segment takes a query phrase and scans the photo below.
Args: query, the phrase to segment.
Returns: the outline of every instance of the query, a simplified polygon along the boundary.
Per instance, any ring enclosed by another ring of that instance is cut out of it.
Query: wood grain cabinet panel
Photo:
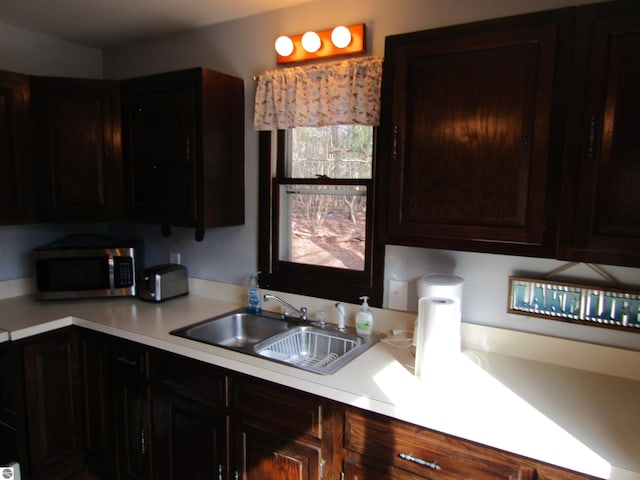
[[[11,224],[22,223],[32,219],[32,212],[30,199],[32,192],[30,181],[30,141],[29,118],[30,97],[29,80],[27,76],[10,72],[0,71],[0,137],[0,224]]]
[[[379,189],[377,206],[382,236],[386,242],[429,247],[548,256],[553,246],[554,238],[546,223],[551,205],[547,196],[553,189],[552,177],[560,172],[550,159],[556,146],[552,141],[552,119],[557,58],[557,40],[561,34],[562,14],[543,13],[393,36],[386,39],[381,122],[377,176]]]
[[[516,460],[501,452],[485,447],[480,447],[459,439],[419,427],[378,416],[366,415],[355,410],[348,410],[345,417],[345,450],[358,454],[373,468],[377,467],[382,472],[390,473],[389,467],[409,472],[406,478],[412,477],[449,480],[474,478],[517,479],[521,466]]]
[[[118,472],[118,478],[124,480],[143,480],[153,478],[152,452],[153,448],[152,406],[152,394],[150,372],[150,351],[145,346],[126,341],[115,341],[111,347],[116,428],[116,437]]]
[[[595,477],[540,463],[527,458],[380,415],[353,408],[346,408],[344,418],[344,466],[345,480],[412,480],[427,479],[432,480],[479,479],[530,480],[595,480]]]
[[[122,218],[122,167],[120,137],[120,117],[119,86],[117,82],[101,80],[43,77],[32,77],[32,110],[37,152],[36,160],[38,184],[38,216],[41,221],[72,222],[88,222],[117,220]]]
[[[126,205],[128,219],[145,223],[155,223],[167,227],[174,226],[195,227],[197,239],[202,239],[205,228],[244,224],[244,87],[241,79],[204,68],[195,69],[161,74],[127,80],[122,83],[123,101],[124,154],[127,179],[126,186]]]
[[[279,480],[321,480],[321,450],[318,446],[291,435],[285,433],[259,427],[250,423],[239,422],[236,434],[236,460],[240,478],[247,480],[258,480],[262,479]]]
[[[84,469],[84,450],[83,417],[81,381],[76,333],[72,328],[62,330],[29,338],[22,346],[22,353],[24,364],[25,411],[28,442],[28,464],[24,466],[30,478],[46,480],[68,478]]]
[[[341,438],[333,435],[337,430],[333,424],[334,418],[331,403],[313,395],[247,377],[239,377],[234,380],[233,396],[234,420],[236,424],[234,436],[235,454],[235,466],[242,478],[247,480],[256,479],[318,480],[338,474],[334,460],[335,442]]]
[[[640,125],[640,91],[638,87],[640,80],[640,3],[623,1],[583,7],[578,10],[578,43],[576,53],[575,88],[567,139],[567,162],[564,178],[564,205],[566,209],[561,225],[559,256],[573,260],[640,267],[640,205],[636,188],[640,183],[640,137],[638,133]]]
[[[106,335],[88,330],[79,329],[80,359],[84,385],[85,439],[86,458],[89,471],[105,479],[116,478],[117,462],[115,444],[115,434],[116,430],[113,397],[113,385],[112,376],[113,372],[110,353],[111,337]]]
[[[225,371],[204,363],[160,352],[156,358],[156,380],[153,397],[154,450],[154,478],[172,480],[190,479],[197,480],[222,479],[229,478],[230,458],[230,414],[227,408],[229,393],[229,377]]]

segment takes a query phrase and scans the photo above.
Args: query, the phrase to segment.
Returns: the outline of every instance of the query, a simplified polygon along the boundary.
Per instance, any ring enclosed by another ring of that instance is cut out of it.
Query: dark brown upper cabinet
[[[205,228],[244,224],[244,84],[241,79],[203,68],[194,69],[155,75],[128,80],[122,83],[123,107],[123,138],[126,179],[126,207],[128,220],[162,225],[166,233],[170,226],[195,227],[197,239],[202,239]]]
[[[383,242],[426,247],[543,257],[636,267],[640,266],[640,206],[634,188],[640,184],[640,61],[640,3],[631,1],[614,1],[387,37],[382,112],[377,163],[378,195],[378,233]]]
[[[122,210],[122,167],[120,137],[120,108],[118,83],[104,80],[40,77],[31,77],[32,107],[32,116],[35,128],[35,139],[34,144],[37,154],[34,159],[36,169],[38,205],[38,219],[42,221],[63,222],[87,222],[119,220]]]
[[[574,85],[571,108],[572,116],[567,124],[566,163],[564,175],[563,205],[566,209],[560,224],[559,258],[581,261],[640,267],[640,202],[637,197],[640,179],[640,3],[616,1],[580,8],[578,17]]]
[[[31,220],[31,201],[32,189],[29,183],[30,174],[29,167],[30,158],[29,151],[30,139],[28,110],[30,102],[29,80],[27,76],[10,72],[0,71],[0,224],[13,224],[25,222]]]
[[[377,207],[379,232],[384,243],[521,255],[550,256],[554,247],[554,218],[560,168],[562,137],[556,133],[564,117],[555,102],[564,87],[558,80],[568,52],[558,46],[571,44],[571,21],[566,11],[559,10],[393,36],[386,39],[382,100],[382,114],[377,161]]]

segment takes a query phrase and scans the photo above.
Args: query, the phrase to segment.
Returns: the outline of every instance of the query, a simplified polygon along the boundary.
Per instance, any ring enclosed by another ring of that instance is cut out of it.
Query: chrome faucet
[[[300,320],[307,321],[307,314],[308,310],[307,307],[302,307],[299,309],[293,306],[287,302],[276,296],[271,294],[264,294],[263,298],[265,303],[272,299],[277,301],[289,309],[295,312],[299,315]],[[284,319],[287,315],[287,312],[283,312],[282,316]]]

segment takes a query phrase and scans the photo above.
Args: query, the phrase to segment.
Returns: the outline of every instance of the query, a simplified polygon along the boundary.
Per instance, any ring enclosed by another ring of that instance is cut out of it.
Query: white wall
[[[296,34],[311,29],[325,29],[338,24],[366,23],[368,53],[383,56],[385,36],[410,31],[520,13],[536,9],[542,9],[573,4],[572,0],[484,0],[399,0],[391,2],[387,0],[321,0],[162,38],[106,51],[104,55],[105,77],[121,79],[202,65],[241,77],[245,80],[245,160],[246,224],[242,227],[207,231],[203,244],[194,244],[191,233],[178,231],[171,239],[159,239],[149,250],[155,254],[149,261],[165,261],[169,248],[187,249],[183,256],[192,274],[203,278],[241,284],[257,266],[257,236],[258,168],[257,135],[252,129],[254,86],[253,76],[261,70],[274,67],[276,63],[273,41],[280,34]],[[157,228],[149,232],[157,238]]]
[[[366,23],[368,52],[374,55],[384,55],[384,37],[394,34],[589,2],[566,0],[356,0],[323,0],[196,30],[154,41],[105,52],[105,72],[106,77],[121,78],[202,65],[240,76],[245,79],[246,151],[246,226],[207,232],[203,244],[196,244],[192,239],[192,232],[179,230],[172,238],[154,241],[149,253],[153,259],[164,262],[169,249],[181,250],[185,262],[193,276],[241,284],[257,264],[257,136],[251,127],[254,88],[253,75],[262,70],[276,66],[272,42],[279,34],[298,34],[310,29],[326,29],[338,24]],[[508,277],[513,274],[543,275],[563,263],[558,261],[516,257],[389,246],[386,253],[385,272],[385,287],[390,278],[409,281],[410,291],[409,310],[416,311],[415,280],[425,273],[454,273],[466,279],[463,312],[465,321],[623,346],[640,350],[640,335],[506,314]],[[640,286],[640,273],[639,269],[604,267],[621,281]],[[577,269],[573,281],[592,278],[590,269]],[[157,228],[143,232],[157,236]]]
[[[22,29],[0,22],[0,69],[10,71],[33,75],[52,76],[64,76],[86,78],[102,78],[103,68],[101,50],[80,45]]]
[[[84,78],[101,78],[103,72],[102,51],[25,30],[0,22],[0,69],[32,75],[51,76],[64,76]],[[89,230],[94,231],[106,230],[105,226],[94,225],[90,226],[84,225],[30,225],[26,226],[0,226],[0,280],[13,279],[32,275],[31,249],[69,233]]]
[[[241,285],[257,265],[258,164],[257,135],[252,129],[253,74],[276,65],[272,42],[279,34],[296,34],[311,29],[326,29],[338,24],[366,23],[368,53],[383,56],[384,40],[387,35],[584,3],[589,0],[349,0],[321,0],[301,5],[104,52],[104,77],[120,79],[202,65],[241,77],[245,80],[245,158],[246,222],[244,226],[207,230],[203,242],[194,242],[192,230],[174,227],[171,238],[162,238],[157,226],[119,225],[111,227],[114,233],[140,236],[146,240],[146,260],[148,264],[166,262],[169,251],[179,251],[192,276]],[[410,310],[416,310],[415,280],[425,273],[454,273],[466,279],[463,307],[464,321],[616,345],[640,350],[640,335],[510,315],[506,314],[508,277],[513,274],[542,275],[563,263],[551,260],[388,246],[385,265],[385,286],[389,278],[410,281]],[[0,47],[0,68],[22,72],[24,68],[11,67],[12,52],[24,52],[26,47],[16,44],[21,34],[14,31],[12,48]],[[640,269],[604,267],[621,281],[640,287]],[[17,227],[10,229],[13,248],[17,249],[23,230]],[[585,268],[574,270],[574,281],[592,278],[591,272]],[[82,67],[88,68],[94,55],[82,49]],[[55,47],[75,55],[78,46],[70,45],[67,51],[61,43],[53,41]],[[35,69],[39,61],[49,62],[38,55],[28,69]],[[4,275],[5,267],[0,262],[0,279],[16,278]],[[29,44],[39,45],[40,40],[27,35]],[[78,76],[83,76],[73,65],[68,68]],[[3,230],[0,226],[0,244],[4,243]],[[0,34],[9,30],[0,24]]]

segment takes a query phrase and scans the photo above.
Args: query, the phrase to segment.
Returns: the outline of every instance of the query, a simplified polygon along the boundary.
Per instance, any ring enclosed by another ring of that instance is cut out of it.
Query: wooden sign
[[[509,283],[508,313],[545,318],[589,325],[613,328],[640,332],[640,292],[628,290],[623,290],[612,287],[602,287],[544,280],[510,276]]]

